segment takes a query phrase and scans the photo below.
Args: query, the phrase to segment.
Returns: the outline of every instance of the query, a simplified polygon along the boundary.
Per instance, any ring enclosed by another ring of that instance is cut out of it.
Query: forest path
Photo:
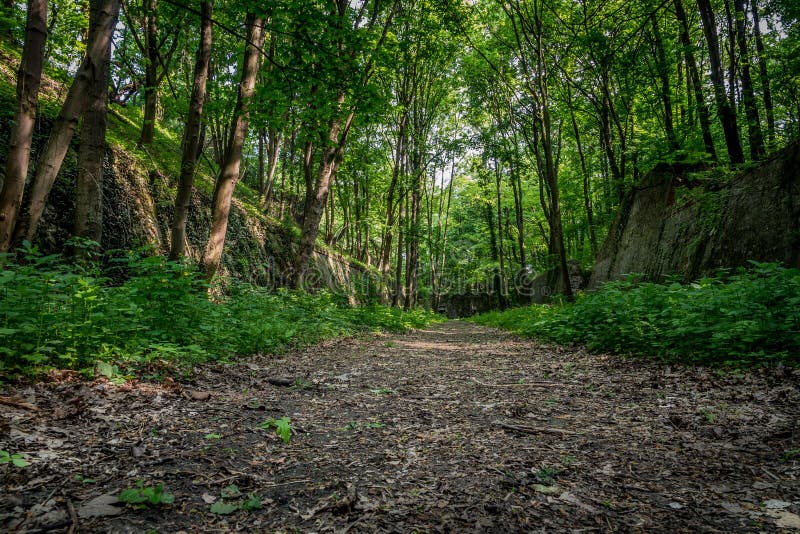
[[[233,365],[202,365],[191,383],[159,385],[136,383],[116,386],[102,379],[91,383],[65,380],[12,392],[38,408],[0,406],[0,449],[29,453],[34,463],[25,469],[0,468],[0,531],[27,516],[21,530],[60,525],[63,532],[76,523],[81,531],[144,532],[273,532],[278,531],[495,532],[569,529],[686,531],[777,530],[800,522],[800,394],[798,373],[785,370],[725,374],[587,353],[579,349],[544,345],[459,320],[404,334],[371,336],[328,342],[283,355],[243,358]],[[147,487],[161,482],[176,497],[173,505],[139,509],[98,505],[97,497],[132,487],[141,478]],[[289,416],[294,431],[287,445],[261,422]],[[250,493],[261,498],[261,509],[236,510]],[[211,513],[211,502],[231,504],[230,516]],[[291,387],[274,386],[267,379],[289,376]]]

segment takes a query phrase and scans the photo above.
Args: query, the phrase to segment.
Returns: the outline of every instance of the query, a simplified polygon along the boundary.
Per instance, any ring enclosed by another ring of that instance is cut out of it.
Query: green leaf
[[[227,503],[220,501],[211,505],[210,512],[215,514],[222,515],[229,515],[238,510],[239,509],[239,505]]]
[[[241,506],[242,509],[250,511],[251,510],[259,509],[263,506],[260,499],[256,494],[251,494],[248,499],[243,502]]]

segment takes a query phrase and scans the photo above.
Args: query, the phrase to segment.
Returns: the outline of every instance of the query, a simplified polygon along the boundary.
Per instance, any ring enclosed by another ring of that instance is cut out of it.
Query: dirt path
[[[783,370],[733,374],[678,368],[517,340],[511,335],[462,322],[452,322],[404,335],[383,335],[327,343],[279,357],[253,357],[231,366],[204,366],[191,382],[163,386],[138,383],[116,386],[104,380],[87,383],[65,380],[2,393],[37,407],[0,405],[0,450],[28,453],[33,463],[24,469],[0,466],[0,531],[24,521],[19,530],[65,532],[77,525],[79,531],[143,532],[314,531],[460,532],[558,530],[686,531],[779,530],[800,526],[800,373]],[[176,497],[173,505],[142,509],[103,504],[97,497],[132,487],[140,478],[146,487],[160,483]],[[212,501],[241,505],[249,494],[257,495],[263,507],[220,515],[209,512]],[[259,429],[260,422],[290,416],[294,433],[285,445],[272,429]],[[296,385],[284,387],[268,384],[268,377],[289,376]]]

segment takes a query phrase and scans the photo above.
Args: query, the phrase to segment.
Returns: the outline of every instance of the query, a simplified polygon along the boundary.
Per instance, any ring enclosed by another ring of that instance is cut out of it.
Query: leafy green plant
[[[260,498],[254,494],[249,494],[246,499],[239,502],[231,502],[231,500],[241,497],[241,493],[237,485],[229,485],[222,489],[220,494],[222,499],[212,504],[209,510],[212,513],[220,515],[229,515],[239,510],[245,510],[249,511],[261,508],[262,504]]]
[[[424,310],[405,312],[376,305],[353,308],[340,297],[324,291],[312,295],[298,291],[270,291],[245,284],[230,283],[225,295],[210,301],[207,286],[198,270],[185,262],[174,262],[151,254],[151,250],[111,251],[98,264],[76,265],[57,255],[45,255],[27,242],[16,253],[17,260],[6,254],[0,268],[0,376],[34,375],[52,368],[70,368],[107,377],[112,382],[121,383],[135,375],[159,377],[209,359],[227,360],[236,355],[277,352],[286,348],[371,330],[400,331],[429,324],[441,318]],[[313,386],[301,378],[295,386],[301,390]]]
[[[484,314],[473,319],[477,323],[505,328],[523,336],[539,338],[560,343],[583,343],[589,350],[657,357],[663,360],[733,367],[781,363],[800,365],[800,270],[784,268],[776,264],[753,262],[750,269],[731,273],[725,272],[687,284],[671,281],[661,284],[640,282],[633,278],[605,284],[596,292],[580,294],[572,303],[534,306]]]
[[[31,462],[27,461],[24,455],[20,453],[10,453],[4,450],[0,450],[0,464],[9,463],[14,466],[20,468],[27,467]]]
[[[261,423],[260,428],[265,429],[275,428],[276,433],[282,440],[285,444],[289,444],[291,437],[291,422],[289,417],[285,416],[279,419],[268,419]]]
[[[135,488],[130,488],[123,491],[118,495],[118,501],[135,505],[149,506],[166,505],[172,504],[176,498],[173,494],[165,492],[163,484],[159,483],[158,485],[145,487],[140,479]]]

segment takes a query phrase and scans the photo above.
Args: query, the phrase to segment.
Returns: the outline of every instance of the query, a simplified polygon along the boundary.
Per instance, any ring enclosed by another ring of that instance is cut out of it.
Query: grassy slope
[[[128,248],[146,243],[155,244],[157,250],[166,251],[168,224],[174,200],[181,159],[181,132],[157,125],[154,143],[145,150],[136,148],[142,117],[139,107],[111,105],[108,117],[107,137],[109,148],[114,155],[113,172],[118,182],[123,182],[123,187],[111,195],[135,197],[134,213],[125,217],[125,222],[142,226],[129,241],[116,235],[113,226],[106,233],[112,247]],[[225,272],[241,279],[258,282],[259,266],[273,260],[281,270],[290,265],[294,255],[292,247],[299,230],[296,226],[290,227],[265,213],[257,191],[240,181],[234,194],[234,207],[230,221],[225,255],[223,259]],[[196,259],[202,250],[210,222],[210,199],[213,193],[216,170],[206,157],[199,160],[195,181],[195,190],[189,223],[190,254]],[[58,242],[67,238],[71,225],[72,195],[75,170],[75,140],[53,193],[53,203],[58,204],[54,224],[60,227]],[[0,39],[0,124],[10,125],[13,118],[16,71],[19,60],[19,52]],[[50,124],[58,112],[69,81],[62,73],[46,72],[40,93],[39,124]],[[341,253],[328,249],[322,241],[316,246],[328,255],[365,270],[365,266]],[[37,131],[32,163],[46,140],[47,127]],[[5,144],[9,127],[0,136],[0,143]]]

